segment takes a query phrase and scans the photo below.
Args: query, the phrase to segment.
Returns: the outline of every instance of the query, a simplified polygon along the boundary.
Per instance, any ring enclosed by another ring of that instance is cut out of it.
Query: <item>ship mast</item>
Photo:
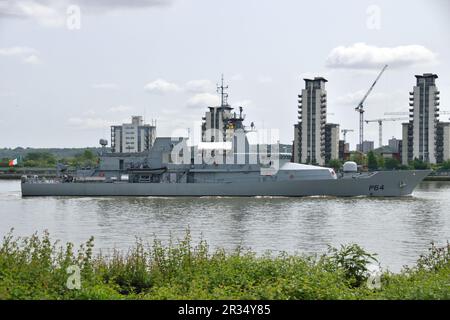
[[[225,91],[228,89],[228,85],[226,86],[224,86],[224,77],[222,73],[221,78],[221,83],[220,87],[217,83],[217,91],[221,96],[221,106],[227,106],[228,104],[227,100],[228,96],[228,93]]]

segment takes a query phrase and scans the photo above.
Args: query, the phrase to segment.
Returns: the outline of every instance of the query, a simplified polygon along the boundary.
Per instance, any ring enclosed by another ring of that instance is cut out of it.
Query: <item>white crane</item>
[[[365,120],[366,123],[373,122],[378,122],[379,126],[379,147],[382,147],[382,123],[386,121],[396,121],[403,120],[407,120],[410,118],[404,117],[402,118],[385,118],[369,120]]]
[[[343,138],[345,144],[346,141],[346,134],[349,132],[354,132],[354,130],[352,129],[342,129],[341,131],[343,134]]]
[[[359,114],[360,119],[359,120],[360,129],[359,136],[359,146],[360,150],[358,151],[362,151],[362,147],[364,135],[363,130],[364,132],[364,107],[363,105],[366,99],[371,92],[377,82],[381,76],[388,66],[389,65],[385,65],[382,69],[373,83],[356,108],[355,109]]]

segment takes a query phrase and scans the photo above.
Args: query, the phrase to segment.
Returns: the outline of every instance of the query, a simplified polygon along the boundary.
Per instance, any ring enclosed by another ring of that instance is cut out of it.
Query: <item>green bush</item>
[[[56,157],[52,154],[47,152],[31,152],[27,154],[23,160],[23,166],[28,167],[52,167],[56,165],[57,161]]]
[[[410,165],[411,167],[416,170],[421,170],[428,169],[430,168],[429,164],[428,164],[423,161],[416,158],[410,163]]]
[[[342,163],[339,159],[332,159],[328,162],[327,167],[331,167],[332,168],[336,171],[339,171],[342,167],[343,164]]]
[[[367,161],[368,169],[371,170],[377,170],[378,168],[378,162],[376,157],[373,151],[369,151],[367,155]]]
[[[450,160],[446,160],[448,161],[444,161],[441,165],[440,168],[443,170],[450,170]]]
[[[400,167],[400,163],[397,159],[393,158],[386,158],[384,162],[384,167],[389,170],[399,169]]]
[[[261,256],[239,247],[229,253],[220,248],[212,252],[204,240],[193,246],[189,231],[183,239],[163,245],[157,239],[150,245],[137,241],[135,246],[125,254],[116,250],[109,256],[93,255],[93,237],[75,251],[73,245],[69,243],[64,246],[52,241],[47,233],[24,238],[14,238],[12,232],[5,236],[0,248],[0,299],[446,299],[450,298],[449,279],[450,270],[449,261],[450,245],[443,249],[433,245],[429,252],[420,258],[417,265],[396,274],[386,271],[381,275],[382,287],[378,290],[368,288],[366,284],[368,275],[368,263],[376,262],[374,256],[355,244],[330,249],[326,254],[309,256],[281,254],[273,255],[269,252]],[[79,289],[70,289],[66,286],[69,275],[66,270],[70,266],[76,266],[80,269],[81,285]]]

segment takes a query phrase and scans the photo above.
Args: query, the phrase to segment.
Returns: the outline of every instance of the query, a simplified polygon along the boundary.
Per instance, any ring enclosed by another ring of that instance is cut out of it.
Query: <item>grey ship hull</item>
[[[160,183],[96,182],[54,183],[47,183],[25,182],[21,184],[23,196],[290,196],[370,196],[393,197],[408,195],[412,193],[414,188],[430,173],[429,169],[420,171],[381,171],[368,175],[364,175],[334,179],[308,180],[293,180],[258,182],[202,183]]]

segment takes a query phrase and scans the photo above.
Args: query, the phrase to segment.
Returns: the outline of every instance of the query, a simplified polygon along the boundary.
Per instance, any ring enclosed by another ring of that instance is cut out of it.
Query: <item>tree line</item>
[[[49,152],[31,152],[27,154],[22,158],[20,158],[16,167],[46,168],[55,167],[57,163],[62,163],[71,167],[90,167],[95,166],[98,162],[99,158],[92,150],[87,149],[82,152],[72,157],[59,157]],[[9,161],[12,159],[6,158],[2,158],[0,162],[0,167],[9,167]]]
[[[359,153],[355,153],[351,155],[349,161],[354,161],[359,165],[366,166],[369,171],[380,170],[409,170],[413,169],[418,170],[428,169],[441,170],[450,170],[450,159],[440,164],[431,165],[421,160],[416,158],[408,163],[408,165],[402,164],[398,159],[394,158],[390,158],[384,157],[373,152],[374,151],[369,151],[366,155]],[[343,165],[343,161],[337,159],[333,159],[328,162],[326,166],[333,168],[337,171],[341,170]]]

